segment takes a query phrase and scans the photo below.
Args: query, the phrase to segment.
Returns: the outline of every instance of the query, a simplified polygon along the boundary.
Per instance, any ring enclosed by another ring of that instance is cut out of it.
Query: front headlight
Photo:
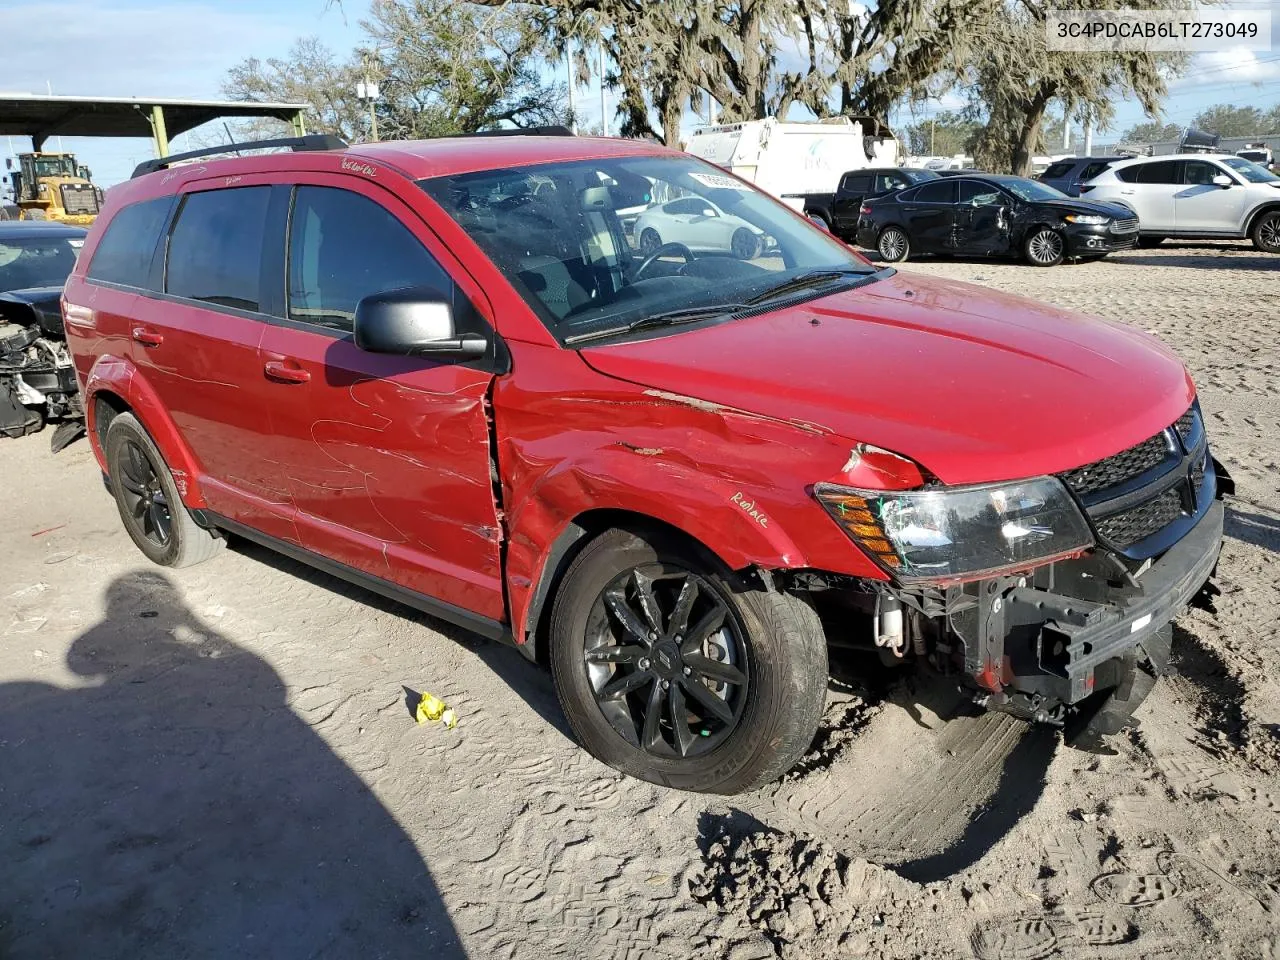
[[[1067,214],[1064,218],[1067,222],[1084,225],[1104,225],[1111,222],[1111,218],[1106,216],[1098,215],[1076,214]]]
[[[1093,536],[1082,514],[1059,481],[1051,476],[1022,481],[966,487],[923,489],[903,491],[869,491],[822,483],[815,486],[814,495],[836,522],[885,569],[901,581],[944,581],[967,580],[1027,567],[1078,552],[1093,545]]]

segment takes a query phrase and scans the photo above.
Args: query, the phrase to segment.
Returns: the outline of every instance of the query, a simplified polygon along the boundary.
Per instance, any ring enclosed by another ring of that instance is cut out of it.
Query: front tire
[[[198,525],[182,502],[171,473],[155,444],[137,419],[131,413],[120,413],[110,422],[104,446],[108,471],[108,486],[116,501],[125,530],[144,555],[156,564],[175,568],[189,566],[209,559],[223,546],[224,540]]]
[[[759,256],[763,245],[760,237],[745,228],[738,228],[731,237],[731,251],[737,259],[747,261],[752,260]]]
[[[1024,244],[1024,256],[1028,263],[1040,267],[1052,267],[1061,263],[1065,256],[1066,242],[1062,234],[1053,228],[1043,227],[1037,229],[1030,234]]]
[[[897,262],[906,260],[910,252],[910,242],[908,236],[900,227],[891,226],[886,228],[880,233],[877,243],[877,248],[881,259],[886,262]]]
[[[1280,210],[1266,212],[1257,220],[1251,232],[1251,239],[1256,249],[1263,252],[1275,254],[1280,252]]]
[[[811,743],[824,704],[827,675],[826,639],[814,610],[798,597],[746,584],[695,543],[672,534],[612,529],[587,545],[566,571],[551,612],[550,657],[555,688],[572,730],[584,747],[600,761],[639,779],[690,791],[732,794],[755,789],[785,773]]]
[[[662,241],[660,236],[656,230],[652,228],[645,228],[642,232],[639,239],[639,246],[642,256],[647,258],[652,256],[662,245]]]

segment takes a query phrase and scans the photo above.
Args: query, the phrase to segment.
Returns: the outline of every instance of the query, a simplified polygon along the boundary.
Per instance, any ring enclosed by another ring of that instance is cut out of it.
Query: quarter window
[[[87,278],[144,289],[150,288],[150,276],[154,256],[172,204],[172,197],[161,197],[125,206],[112,218],[94,254],[87,273]]]
[[[428,287],[452,300],[453,283],[439,263],[404,225],[381,206],[364,196],[338,188],[303,186],[297,189],[291,221],[289,250],[288,319],[347,332],[353,330],[356,305],[364,297],[407,287]]]
[[[170,234],[165,286],[166,292],[172,295],[224,307],[253,312],[261,311],[264,238],[271,187],[253,186],[188,194]]]

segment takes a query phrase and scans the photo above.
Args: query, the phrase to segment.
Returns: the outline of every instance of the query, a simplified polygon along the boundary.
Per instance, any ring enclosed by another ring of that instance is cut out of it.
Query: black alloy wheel
[[[120,484],[121,493],[126,509],[124,513],[125,521],[136,535],[161,548],[169,547],[172,534],[172,517],[171,508],[157,469],[144,449],[131,439],[125,439],[122,450]]]
[[[669,564],[655,563],[637,566],[620,573],[599,593],[588,617],[584,664],[597,707],[612,727],[630,744],[658,757],[694,758],[714,750],[736,730],[747,703],[751,669],[742,627],[719,592],[704,576]]]

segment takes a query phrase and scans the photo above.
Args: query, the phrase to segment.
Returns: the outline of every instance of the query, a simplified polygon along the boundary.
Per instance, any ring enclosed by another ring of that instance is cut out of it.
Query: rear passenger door
[[[245,176],[237,187],[213,189],[210,181],[187,184],[166,236],[163,281],[158,295],[139,297],[133,309],[131,355],[138,372],[153,387],[192,452],[200,470],[199,484],[209,510],[277,536],[292,536],[291,510],[281,473],[270,454],[271,427],[258,353],[259,342],[280,298],[271,281],[282,273],[283,233],[288,191]]]
[[[954,249],[956,183],[953,179],[945,178],[926,183],[912,191],[909,198],[902,201],[908,232],[914,248],[921,251],[948,252]]]
[[[1138,214],[1140,230],[1148,233],[1162,231],[1175,232],[1175,212],[1174,195],[1180,190],[1180,173],[1181,161],[1169,160],[1132,165],[1116,172],[1123,183],[1120,199],[1130,205]]]
[[[491,619],[505,619],[499,548],[501,537],[494,492],[497,476],[491,453],[487,400],[498,353],[470,362],[367,353],[353,343],[354,311],[362,297],[408,286],[432,288],[451,301],[460,332],[482,332],[498,342],[477,307],[480,291],[418,216],[388,190],[354,177],[314,174],[301,179],[292,192],[283,320],[268,329],[262,340],[257,373],[267,387],[275,432],[271,452],[283,465],[304,547],[356,570]]]

